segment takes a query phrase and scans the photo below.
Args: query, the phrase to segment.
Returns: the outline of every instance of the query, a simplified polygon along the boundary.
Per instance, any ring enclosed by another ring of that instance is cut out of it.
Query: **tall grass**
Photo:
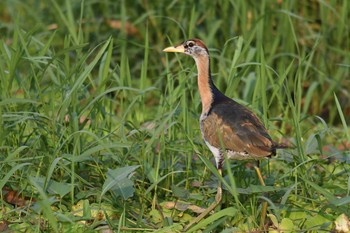
[[[222,205],[208,218],[189,231],[252,231],[258,228],[263,200],[268,202],[268,226],[270,230],[317,231],[334,229],[336,219],[343,214],[349,216],[349,89],[349,3],[334,1],[299,2],[295,1],[203,1],[199,4],[188,1],[74,1],[29,1],[1,1],[0,82],[0,151],[1,225],[12,231],[82,231],[107,228],[117,231],[177,231],[197,214],[192,211],[207,206],[214,200],[217,181],[222,181],[225,190]],[[170,45],[177,44],[191,37],[200,37],[209,47],[214,83],[227,95],[254,110],[261,118],[275,140],[284,138],[296,145],[294,149],[280,151],[277,157],[260,163],[267,186],[260,186],[250,162],[225,162],[224,178],[220,177],[212,162],[212,155],[201,139],[198,121],[201,106],[196,84],[196,70],[193,60],[187,56],[162,54],[162,49]]]

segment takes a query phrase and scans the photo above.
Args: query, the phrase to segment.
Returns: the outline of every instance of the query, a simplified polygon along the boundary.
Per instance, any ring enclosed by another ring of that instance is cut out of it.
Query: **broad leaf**
[[[119,168],[112,170],[108,170],[106,174],[107,179],[105,181],[103,185],[101,196],[102,197],[107,191],[111,190],[115,192],[116,194],[121,195],[124,199],[124,200],[133,195],[134,190],[133,186],[133,182],[129,179],[130,174],[136,170],[139,166],[128,166],[126,167]]]
[[[53,180],[46,181],[46,178],[44,177],[33,177],[32,179],[44,190],[50,194],[59,195],[61,198],[67,194],[71,191],[71,184],[66,183],[62,182],[57,182]],[[47,182],[46,187],[43,186],[45,186],[45,182]]]
[[[112,191],[118,195],[118,196],[122,196],[124,200],[127,200],[128,198],[133,196],[135,190],[134,189],[133,185],[133,181],[132,181],[128,178],[124,178],[114,185],[111,190]]]

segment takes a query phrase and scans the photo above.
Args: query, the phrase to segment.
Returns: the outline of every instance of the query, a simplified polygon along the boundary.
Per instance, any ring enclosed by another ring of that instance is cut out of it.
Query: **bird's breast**
[[[222,118],[216,114],[212,112],[204,112],[201,114],[200,121],[200,127],[202,134],[203,138],[206,142],[208,146],[208,144],[214,147],[219,148],[225,144],[225,138],[230,137],[230,135],[227,135],[228,131],[224,129],[225,125],[223,122]]]

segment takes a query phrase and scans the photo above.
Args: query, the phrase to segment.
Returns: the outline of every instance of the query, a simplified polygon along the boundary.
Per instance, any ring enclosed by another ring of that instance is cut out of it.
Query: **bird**
[[[176,46],[167,47],[162,51],[169,52],[182,53],[191,56],[195,61],[198,73],[197,78],[198,88],[201,100],[202,110],[199,121],[201,133],[205,143],[214,156],[217,170],[222,177],[222,169],[225,156],[229,159],[242,160],[260,160],[264,158],[268,158],[276,154],[277,149],[289,148],[287,144],[279,143],[272,140],[261,120],[249,109],[223,94],[215,85],[211,74],[209,50],[202,40],[194,38],[186,41]],[[189,229],[192,225],[197,223],[218,206],[222,198],[222,190],[221,183],[219,182],[214,202],[203,212],[188,225],[184,229]]]

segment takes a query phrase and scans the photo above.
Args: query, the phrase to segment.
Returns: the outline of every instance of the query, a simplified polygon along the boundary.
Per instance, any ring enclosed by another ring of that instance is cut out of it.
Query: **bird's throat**
[[[209,62],[209,57],[206,56],[196,57],[195,59],[198,72],[198,86],[202,104],[202,113],[206,113],[209,112],[211,106],[213,101],[213,97],[212,86],[211,88],[212,83],[210,75]]]

